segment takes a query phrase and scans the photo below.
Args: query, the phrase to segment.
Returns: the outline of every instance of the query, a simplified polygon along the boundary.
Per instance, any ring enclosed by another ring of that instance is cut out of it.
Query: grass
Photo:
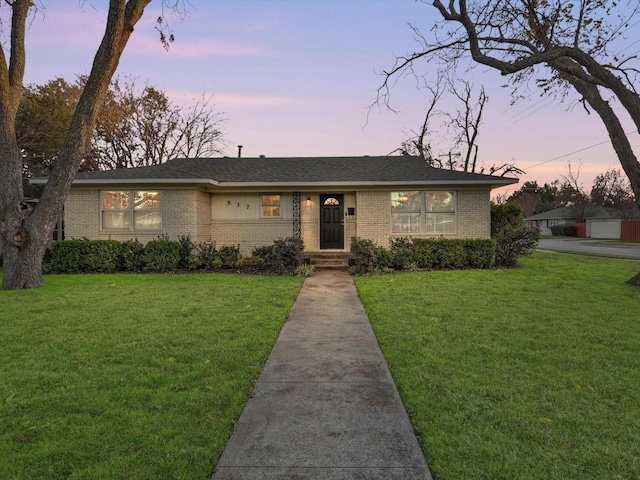
[[[71,479],[205,479],[211,474],[302,284],[303,278],[229,275],[123,275],[47,276],[45,287],[28,291],[0,291],[0,479],[66,478]]]
[[[539,252],[523,260],[521,269],[484,271],[420,272],[355,278],[355,282],[435,479],[623,479],[640,478],[640,289],[624,283],[640,269],[638,262]]]

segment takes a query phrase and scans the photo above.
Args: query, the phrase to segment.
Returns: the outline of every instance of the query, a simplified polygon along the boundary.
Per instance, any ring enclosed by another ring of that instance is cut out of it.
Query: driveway
[[[540,239],[537,249],[542,250],[560,251],[625,258],[633,258],[640,259],[640,243],[626,243],[614,240],[578,238],[560,238],[556,239]]]

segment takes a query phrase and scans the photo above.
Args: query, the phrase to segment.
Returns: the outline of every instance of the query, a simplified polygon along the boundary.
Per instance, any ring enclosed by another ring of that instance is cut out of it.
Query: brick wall
[[[386,191],[357,191],[356,225],[355,236],[371,239],[381,246],[388,247],[390,238],[394,236],[391,232],[390,193]],[[457,229],[455,234],[444,236],[448,238],[488,238],[490,234],[490,190],[486,188],[480,189],[462,189],[456,190],[456,221]],[[431,234],[412,235],[414,236],[427,238],[435,236]]]
[[[162,228],[158,230],[102,230],[100,223],[100,190],[87,190],[72,189],[65,204],[65,238],[113,239],[122,241],[136,238],[144,243],[157,238],[162,235],[167,235],[170,239],[177,240],[180,235],[189,234],[194,241],[203,241],[210,240],[210,220],[211,216],[209,194],[195,189],[161,189]]]
[[[259,218],[259,194],[214,195],[194,189],[162,189],[162,229],[150,231],[139,230],[135,231],[101,230],[100,225],[100,190],[72,189],[65,205],[65,238],[78,238],[126,240],[136,238],[145,243],[163,234],[174,240],[184,234],[190,234],[192,239],[197,242],[212,240],[219,246],[240,244],[243,254],[250,254],[255,246],[269,245],[276,239],[291,236],[293,232],[291,213],[291,195],[283,195],[283,209],[285,218]],[[345,223],[345,249],[349,248],[350,239],[354,236],[373,239],[378,245],[387,247],[392,236],[390,222],[390,194],[386,191],[359,191],[354,195],[345,193],[345,206],[355,206],[355,217],[347,217]],[[457,233],[450,238],[487,238],[490,234],[490,190],[485,188],[461,189],[456,191],[457,213]],[[302,237],[307,251],[317,251],[319,247],[318,195],[302,193]],[[307,205],[306,196],[311,199]],[[433,235],[419,235],[427,238]]]
[[[276,239],[288,237],[293,234],[293,227],[292,220],[288,219],[277,219],[272,218],[268,219],[222,220],[211,220],[211,240],[215,242],[217,248],[227,245],[240,245],[242,255],[250,255],[253,249],[258,246],[263,246],[272,244]]]

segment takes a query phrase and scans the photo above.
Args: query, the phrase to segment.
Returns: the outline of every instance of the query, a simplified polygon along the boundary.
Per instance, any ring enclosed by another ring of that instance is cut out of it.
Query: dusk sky
[[[416,46],[409,23],[417,25],[426,35],[439,15],[431,5],[408,0],[189,0],[187,18],[170,20],[176,39],[168,51],[163,50],[154,27],[161,3],[156,0],[148,8],[127,46],[117,73],[164,90],[173,102],[186,105],[209,95],[216,111],[223,112],[227,155],[236,156],[238,144],[243,145],[243,156],[340,156],[387,155],[420,126],[429,100],[428,91],[417,89],[415,78],[400,78],[391,91],[391,103],[397,113],[378,107],[368,110],[383,79],[379,73],[393,65],[395,56],[411,52]],[[527,172],[520,180],[538,180],[539,184],[568,174],[568,161],[574,170],[580,167],[580,182],[589,190],[594,176],[619,165],[600,119],[594,114],[588,115],[580,104],[569,111],[571,102],[560,104],[533,91],[528,98],[511,107],[510,90],[501,87],[507,79],[485,68],[477,68],[464,76],[478,88],[482,83],[489,97],[478,141],[480,162],[486,165],[512,162]],[[45,8],[28,24],[26,84],[41,84],[56,77],[74,80],[76,74],[88,73],[106,22],[107,0],[41,0]],[[443,132],[434,136],[434,152],[445,153],[450,147]],[[640,52],[640,41],[637,36],[626,39],[625,53]],[[630,135],[633,147],[640,152],[640,138],[636,132]],[[622,117],[627,132],[635,132],[630,118]],[[493,191],[494,195],[509,191],[505,188]]]

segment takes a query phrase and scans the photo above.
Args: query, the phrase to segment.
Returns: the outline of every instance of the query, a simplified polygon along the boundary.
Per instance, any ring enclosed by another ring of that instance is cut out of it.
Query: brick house
[[[165,234],[173,240],[187,233],[196,242],[213,241],[217,246],[240,245],[243,254],[250,254],[253,248],[270,244],[276,239],[291,236],[302,237],[307,252],[327,250],[348,251],[351,238],[355,236],[371,239],[381,246],[388,246],[391,237],[487,238],[490,234],[490,192],[494,188],[516,183],[516,179],[432,168],[419,157],[403,156],[380,157],[274,158],[181,158],[159,165],[129,169],[79,173],[73,183],[65,205],[65,238],[77,238],[126,240],[136,238],[144,243]],[[33,183],[43,183],[47,179],[34,179]]]

